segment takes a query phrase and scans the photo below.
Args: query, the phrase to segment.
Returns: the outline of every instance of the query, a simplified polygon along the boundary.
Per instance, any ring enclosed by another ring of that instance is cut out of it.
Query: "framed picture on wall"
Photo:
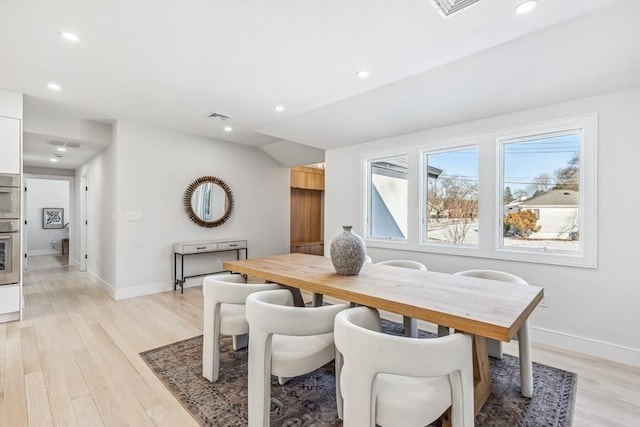
[[[43,208],[43,229],[60,229],[64,227],[64,208]]]

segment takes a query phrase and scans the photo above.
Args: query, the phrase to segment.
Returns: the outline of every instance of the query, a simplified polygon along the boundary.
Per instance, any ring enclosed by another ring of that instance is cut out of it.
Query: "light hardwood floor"
[[[201,334],[202,328],[202,296],[200,287],[186,289],[184,294],[169,292],[114,302],[76,268],[60,267],[53,257],[34,257],[30,259],[30,270],[25,276],[25,305],[23,321],[0,324],[0,427],[35,426],[194,426],[198,425],[139,357],[139,352]],[[573,426],[640,426],[640,369],[543,346],[534,346],[533,355],[536,361],[576,372],[579,376]]]

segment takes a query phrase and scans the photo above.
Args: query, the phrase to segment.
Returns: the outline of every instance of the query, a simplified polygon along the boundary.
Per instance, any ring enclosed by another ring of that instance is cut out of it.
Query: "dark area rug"
[[[226,337],[221,340],[220,380],[212,384],[202,377],[202,335],[141,353],[143,359],[201,425],[220,427],[247,426],[247,350],[232,351],[231,338]],[[531,400],[520,395],[519,359],[506,354],[503,360],[490,359],[493,391],[480,413],[476,416],[475,425],[491,427],[536,426],[562,427],[571,425],[577,379],[576,374],[548,366],[534,363],[534,396]],[[275,427],[334,427],[342,426],[335,409],[335,387],[333,367],[332,363],[312,373],[292,379],[282,387],[272,377],[271,425]],[[402,325],[391,322],[383,321],[383,331],[398,335],[402,335]],[[428,333],[420,331],[421,337],[429,337]]]

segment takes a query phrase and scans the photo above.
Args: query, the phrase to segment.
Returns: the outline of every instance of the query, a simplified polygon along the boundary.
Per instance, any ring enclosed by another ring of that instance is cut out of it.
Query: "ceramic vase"
[[[366,250],[364,240],[359,236],[351,231],[352,226],[343,226],[344,231],[333,239],[330,246],[330,256],[334,267],[339,275],[358,275],[365,261],[366,255]]]

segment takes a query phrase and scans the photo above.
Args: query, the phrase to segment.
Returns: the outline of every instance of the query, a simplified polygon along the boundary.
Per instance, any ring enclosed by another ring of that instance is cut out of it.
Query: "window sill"
[[[398,241],[368,239],[365,241],[367,248],[385,249],[412,252],[429,253],[466,257],[470,257],[522,262],[584,268],[597,268],[596,259],[590,260],[585,256],[578,254],[562,254],[551,252],[542,253],[530,251],[521,251],[500,249],[498,250],[488,250],[475,247],[456,245],[446,245],[420,244],[410,243],[406,240]]]

